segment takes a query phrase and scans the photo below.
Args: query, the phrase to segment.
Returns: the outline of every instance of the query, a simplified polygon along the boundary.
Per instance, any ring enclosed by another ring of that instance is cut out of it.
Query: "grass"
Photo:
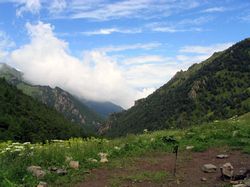
[[[87,171],[93,168],[101,167],[106,164],[100,163],[100,158],[98,154],[101,152],[107,153],[109,162],[107,166],[111,168],[128,167],[133,167],[133,161],[132,157],[136,157],[151,152],[172,152],[173,145],[169,143],[165,143],[162,138],[165,137],[173,137],[179,141],[180,151],[191,145],[194,146],[193,151],[202,151],[212,147],[228,146],[231,149],[239,149],[246,153],[250,154],[250,113],[243,116],[223,121],[217,121],[199,126],[195,126],[182,130],[167,130],[152,132],[148,132],[141,135],[129,135],[125,137],[111,140],[94,138],[82,139],[72,139],[65,141],[54,141],[43,144],[38,144],[6,142],[0,143],[0,186],[7,187],[24,186],[30,187],[35,186],[41,181],[26,171],[28,166],[35,165],[41,166],[47,173],[43,181],[47,182],[50,186],[56,186],[75,183],[81,180]],[[148,173],[144,172],[134,176],[127,177],[126,180],[139,180],[144,179],[160,181],[164,173],[156,173],[149,179]],[[55,166],[59,168],[65,168],[69,173],[64,176],[59,176],[48,171],[50,166]],[[66,157],[72,157],[73,160],[79,161],[80,165],[79,170],[71,169],[66,161]],[[120,183],[117,179],[111,183]],[[93,162],[94,158],[98,162]]]

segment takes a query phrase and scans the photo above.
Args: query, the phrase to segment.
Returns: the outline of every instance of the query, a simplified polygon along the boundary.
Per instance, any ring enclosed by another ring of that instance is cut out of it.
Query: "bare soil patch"
[[[220,172],[219,168],[225,163],[230,162],[233,166],[236,173],[241,167],[250,168],[250,155],[241,152],[236,150],[229,150],[226,148],[221,148],[219,149],[210,149],[204,152],[198,152],[184,151],[179,153],[177,164],[177,172],[175,178],[173,174],[175,158],[174,154],[168,153],[151,153],[141,157],[131,159],[126,162],[126,160],[119,164],[111,165],[111,167],[105,166],[102,168],[91,170],[90,174],[84,178],[82,183],[75,185],[77,187],[108,187],[112,186],[133,187],[206,187],[225,187],[229,182],[223,182],[220,178]],[[213,164],[218,167],[217,172],[213,173],[205,173],[200,169],[203,165],[209,163]],[[215,157],[219,154],[228,154],[230,157],[223,159],[219,159]],[[207,180],[205,181],[201,180],[204,176]],[[147,176],[151,174],[153,176]]]

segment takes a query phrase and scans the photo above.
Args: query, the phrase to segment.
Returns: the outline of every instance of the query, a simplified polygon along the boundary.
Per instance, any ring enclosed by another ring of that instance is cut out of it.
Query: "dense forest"
[[[115,136],[124,135],[128,133],[140,133],[145,129],[152,130],[172,128],[182,128],[196,124],[198,125],[208,121],[229,118],[235,115],[239,115],[250,111],[250,38],[238,43],[226,50],[215,54],[207,60],[199,64],[194,64],[186,71],[180,71],[166,84],[157,90],[147,98],[136,101],[135,106],[128,110],[111,116],[100,132],[110,136]]]
[[[67,139],[71,137],[75,137],[84,136],[82,128],[78,125],[74,124],[67,120],[60,114],[56,110],[49,108],[43,104],[35,100],[31,97],[24,94],[14,86],[8,84],[4,79],[0,79],[0,140],[28,141],[35,142],[48,140],[55,139]]]

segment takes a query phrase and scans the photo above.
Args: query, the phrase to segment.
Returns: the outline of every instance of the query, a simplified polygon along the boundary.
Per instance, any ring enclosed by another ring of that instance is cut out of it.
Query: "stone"
[[[45,182],[40,181],[38,185],[36,186],[39,187],[48,187],[48,184]]]
[[[203,171],[207,173],[211,173],[216,172],[217,168],[215,165],[211,164],[205,164],[204,166],[203,164],[202,171]]]
[[[203,177],[202,176],[201,181],[207,181],[207,178]]]
[[[29,166],[27,169],[27,171],[33,174],[33,176],[36,176],[38,178],[43,178],[46,174],[46,172],[42,170],[43,169],[39,166]]]
[[[234,169],[232,165],[230,164],[232,163],[225,163],[222,167],[222,174],[225,176],[230,178],[233,177],[234,171],[233,173]]]
[[[220,154],[216,156],[216,158],[221,159],[227,158],[230,157],[226,154]]]
[[[186,150],[192,150],[194,147],[195,146],[186,146]]]
[[[109,162],[108,161],[107,156],[109,155],[106,153],[99,153],[99,154],[101,158],[100,162],[103,163]]]
[[[61,175],[66,175],[67,173],[68,172],[64,169],[57,169],[56,172],[56,174]]]
[[[54,167],[49,167],[48,170],[54,172],[56,172],[58,168],[53,166]]]
[[[79,169],[79,161],[73,161],[73,160],[69,162],[69,164],[70,168],[75,169]]]

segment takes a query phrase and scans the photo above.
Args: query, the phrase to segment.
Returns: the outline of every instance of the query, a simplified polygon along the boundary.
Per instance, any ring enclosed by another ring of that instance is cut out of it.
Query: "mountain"
[[[47,106],[24,94],[14,86],[9,84],[5,80],[0,78],[0,140],[26,141],[37,142],[54,139],[67,139],[73,137],[83,136],[83,131],[81,127],[67,120],[60,114],[55,110]]]
[[[83,100],[81,101],[91,109],[100,115],[104,118],[106,118],[110,115],[114,113],[122,112],[124,109],[122,107],[115,104],[111,102],[100,102],[85,100]]]
[[[100,130],[100,132],[110,136],[118,136],[130,133],[142,133],[144,128],[151,131],[159,129],[176,128],[184,128],[191,125],[198,124],[219,119],[229,118],[235,115],[239,115],[250,111],[250,39],[245,39],[226,50],[212,55],[209,59],[201,63],[192,65],[187,71],[180,71],[167,83],[146,98],[136,101],[134,106],[128,110],[122,112],[111,116],[106,123]]]
[[[63,114],[67,119],[71,121],[85,126],[86,130],[93,131],[98,127],[103,120],[101,116],[100,116],[89,108],[75,97],[58,87],[52,88],[48,86],[33,85],[29,83],[23,79],[23,74],[19,71],[6,64],[2,63],[0,67],[0,77],[4,77],[8,82],[14,85],[24,93],[34,98],[50,107],[54,108],[59,112]]]

